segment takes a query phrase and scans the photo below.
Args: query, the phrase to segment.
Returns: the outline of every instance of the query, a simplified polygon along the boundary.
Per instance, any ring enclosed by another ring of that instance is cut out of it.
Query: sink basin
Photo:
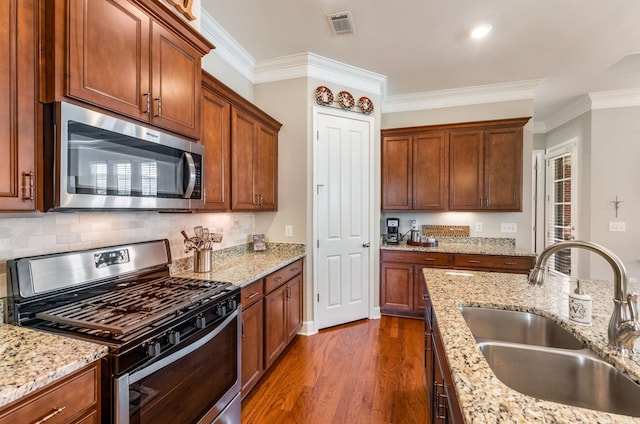
[[[589,350],[570,350],[552,349],[541,347],[493,342],[479,342],[479,347],[497,378],[509,387],[522,393],[537,398],[579,407],[618,414],[640,417],[640,387],[609,364],[598,358]]]
[[[536,314],[525,312],[465,306],[459,309],[472,333],[477,341],[493,340],[530,345],[542,346],[576,350],[584,348],[583,343],[570,333],[552,320]]]

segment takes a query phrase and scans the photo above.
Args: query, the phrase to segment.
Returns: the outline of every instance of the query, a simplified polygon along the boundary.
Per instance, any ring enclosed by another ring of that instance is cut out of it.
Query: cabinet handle
[[[146,111],[145,109],[142,113],[146,114],[150,114],[151,106],[151,93],[149,92],[147,92],[142,94],[143,97],[146,97],[146,102],[145,100],[146,106]]]
[[[291,299],[292,295],[291,294],[291,288],[289,285],[287,288],[287,299]]]
[[[401,259],[403,259],[406,257],[402,256],[396,256],[393,258],[397,260]]]
[[[23,193],[26,193],[26,189],[28,186],[28,195],[23,195],[22,200],[34,200],[34,173],[35,172],[32,171],[28,172],[23,172],[22,175],[24,180],[23,181],[23,186],[24,188]],[[28,179],[28,184],[26,184],[26,179]]]
[[[434,258],[427,258],[429,257],[423,259],[426,261],[436,261],[436,259]]]
[[[243,319],[242,323],[241,334],[241,338],[244,338],[245,336],[245,322]]]
[[[251,299],[260,294],[258,293],[260,292],[255,292],[250,295],[246,297],[248,298],[246,299]]]
[[[254,205],[259,206],[259,195],[256,194],[254,197]]]
[[[160,96],[154,99],[158,104],[157,108],[157,112],[156,117],[162,117],[162,100]]]
[[[473,264],[481,263],[481,261],[477,260],[468,260],[468,263],[475,263]]]
[[[516,262],[504,262],[505,265],[518,265],[518,263]]]
[[[489,202],[489,198],[485,198],[485,207],[488,208],[489,208],[490,204]]]
[[[66,408],[64,405],[63,407],[57,408],[52,408],[52,412],[47,415],[41,419],[35,422],[34,424],[41,424],[47,421],[65,410]]]
[[[274,283],[277,283],[281,281],[282,279],[282,277],[277,277],[274,279]]]
[[[483,208],[483,198],[480,198],[480,208]]]
[[[422,294],[422,299],[425,301],[429,300],[429,296],[425,293]]]

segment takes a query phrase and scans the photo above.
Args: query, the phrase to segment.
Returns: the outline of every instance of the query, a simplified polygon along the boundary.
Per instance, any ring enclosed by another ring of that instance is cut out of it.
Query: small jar
[[[580,281],[576,280],[576,289],[569,293],[569,320],[574,323],[582,325],[591,325],[592,321],[592,299],[580,286]]]

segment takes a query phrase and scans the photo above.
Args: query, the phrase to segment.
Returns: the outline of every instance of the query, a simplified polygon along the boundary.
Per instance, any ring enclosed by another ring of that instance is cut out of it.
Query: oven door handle
[[[185,160],[186,166],[186,170],[185,174],[186,176],[187,186],[184,192],[184,198],[190,198],[194,190],[195,185],[197,176],[195,163],[192,155],[188,152],[184,152],[183,157]]]
[[[129,424],[129,386],[167,366],[176,361],[181,359],[206,344],[218,335],[236,318],[240,319],[240,310],[238,308],[211,332],[197,341],[170,355],[132,374],[127,373],[115,379],[115,388],[116,395],[115,404],[116,422],[120,424]]]

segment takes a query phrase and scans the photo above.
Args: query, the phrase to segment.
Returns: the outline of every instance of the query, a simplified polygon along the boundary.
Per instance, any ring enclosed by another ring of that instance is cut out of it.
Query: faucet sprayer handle
[[[637,302],[638,294],[634,292],[627,294],[627,299],[628,307],[630,315],[630,319],[635,322],[638,318]]]

